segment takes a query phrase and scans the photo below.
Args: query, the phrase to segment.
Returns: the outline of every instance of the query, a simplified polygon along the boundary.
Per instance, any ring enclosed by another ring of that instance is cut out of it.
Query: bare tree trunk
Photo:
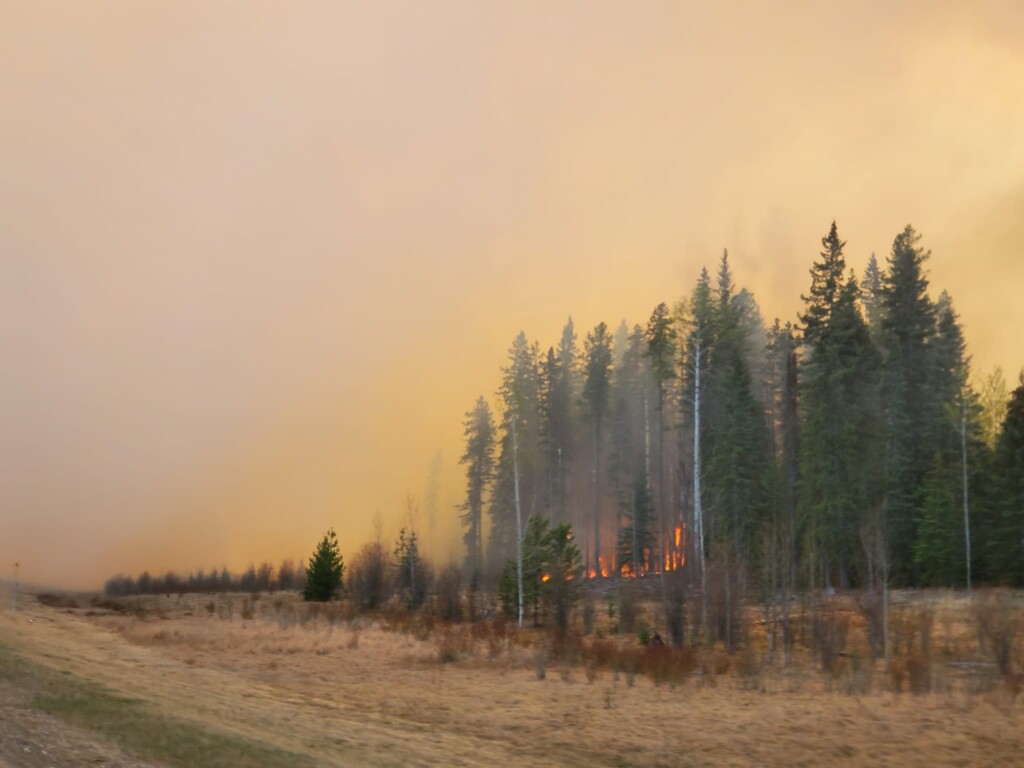
[[[705,544],[701,490],[701,444],[700,440],[701,422],[700,404],[701,400],[701,358],[700,333],[698,328],[695,339],[695,352],[693,413],[694,429],[694,458],[693,481],[694,495],[693,504],[700,575],[702,622],[702,630],[708,638]]]
[[[651,487],[651,458],[650,435],[649,405],[647,395],[645,390],[643,402],[644,416],[644,449],[645,471],[648,492]],[[655,534],[657,544],[652,546],[652,550],[651,554],[655,555],[657,548],[660,544],[662,533],[660,529],[660,524],[653,514],[649,525],[656,528]]]
[[[599,419],[595,418],[594,429],[594,500],[593,504],[594,524],[594,556],[593,565],[595,578],[601,574],[600,549],[601,544],[600,537],[600,485],[599,481],[600,473],[600,424]]]
[[[882,523],[880,527],[880,534],[879,551],[882,579],[883,624],[882,628],[883,634],[883,648],[884,656],[887,666],[890,660],[889,615],[889,593],[888,589],[889,567],[887,547],[887,502],[883,500],[882,513]]]
[[[971,547],[969,515],[968,461],[967,446],[967,400],[962,391],[961,426],[962,470],[964,531],[965,535],[966,563],[966,582],[968,591],[972,589],[971,570]]]
[[[514,492],[516,512],[517,534],[517,575],[518,597],[518,626],[522,627],[524,623],[524,596],[523,573],[523,534],[520,493],[517,428],[516,423],[518,413],[514,411],[512,422],[514,469]]]

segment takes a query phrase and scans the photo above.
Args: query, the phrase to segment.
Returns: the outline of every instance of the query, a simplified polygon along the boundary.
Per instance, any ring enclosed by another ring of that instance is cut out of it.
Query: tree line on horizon
[[[982,583],[1024,585],[1024,381],[1010,394],[1000,370],[976,377],[951,295],[932,296],[925,267],[929,254],[910,225],[897,235],[884,265],[872,254],[860,276],[850,268],[834,221],[813,264],[797,322],[765,323],[752,292],[737,286],[725,251],[714,275],[704,268],[689,294],[674,304],[658,303],[645,325],[597,325],[580,339],[570,317],[557,344],[544,348],[521,332],[511,343],[494,407],[482,394],[465,416],[466,496],[460,510],[469,587],[491,590],[513,561],[521,560],[524,531],[535,516],[572,529],[581,547],[585,575],[643,577],[680,571],[703,590],[710,570],[738,574],[737,589],[774,593],[799,589],[962,586]]]

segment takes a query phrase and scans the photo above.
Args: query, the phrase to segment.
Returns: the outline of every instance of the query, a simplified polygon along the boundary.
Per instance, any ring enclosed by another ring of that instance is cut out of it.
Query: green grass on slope
[[[91,730],[141,757],[176,767],[210,766],[217,768],[238,768],[253,766],[300,768],[315,765],[309,756],[288,751],[181,719],[167,716],[145,701],[121,696],[101,686],[66,672],[57,671],[24,659],[7,647],[0,645],[0,683],[10,685],[23,693],[28,704],[72,724]]]

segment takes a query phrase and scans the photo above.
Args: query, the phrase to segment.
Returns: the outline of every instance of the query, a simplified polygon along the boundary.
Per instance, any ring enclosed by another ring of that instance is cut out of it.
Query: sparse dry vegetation
[[[500,617],[468,622],[453,621],[450,601],[431,600],[415,611],[395,600],[374,611],[359,611],[349,602],[309,604],[293,593],[72,598],[45,594],[3,621],[0,642],[49,680],[70,674],[70,693],[33,695],[21,702],[151,759],[182,765],[229,747],[260,765],[293,758],[320,765],[477,764],[496,761],[540,765],[818,763],[833,757],[904,764],[942,764],[955,754],[970,763],[1010,763],[1024,746],[1024,704],[1020,699],[1022,597],[1012,593],[894,593],[889,662],[873,651],[872,624],[860,596],[839,594],[792,608],[797,640],[787,662],[780,645],[773,649],[760,607],[740,612],[732,631],[745,642],[731,653],[724,638],[708,644],[694,636],[683,646],[672,645],[661,600],[638,585],[590,584],[582,604],[609,608],[578,611],[569,632],[556,632],[549,626],[519,628]],[[158,711],[171,735],[124,736],[114,722],[148,732]],[[205,734],[190,753],[178,743],[196,727]],[[636,632],[623,631],[622,606],[635,613]],[[687,728],[665,728],[686,712]],[[697,601],[687,600],[686,611],[698,611]]]

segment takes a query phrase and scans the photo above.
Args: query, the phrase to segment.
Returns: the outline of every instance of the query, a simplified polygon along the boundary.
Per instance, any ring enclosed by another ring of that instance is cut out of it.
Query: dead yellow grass
[[[16,617],[0,618],[0,640],[36,661],[153,703],[170,716],[194,720],[308,756],[320,765],[469,765],[492,764],[571,766],[630,765],[819,765],[839,760],[855,764],[942,765],[1009,765],[1024,755],[1024,704],[999,689],[976,695],[962,685],[945,685],[943,692],[914,697],[886,692],[881,667],[864,672],[876,678],[867,695],[851,695],[853,689],[800,664],[794,672],[760,671],[754,685],[735,672],[705,679],[698,673],[680,685],[655,685],[649,678],[547,661],[531,642],[531,633],[474,634],[469,627],[405,627],[406,631],[388,631],[364,619],[346,620],[332,613],[312,612],[289,597],[265,597],[249,606],[242,620],[242,597],[212,598],[187,595],[183,598],[141,598],[134,612],[87,611],[30,604]],[[956,615],[950,642],[963,642],[970,629],[958,606],[945,606]],[[233,600],[231,615],[218,603]]]

